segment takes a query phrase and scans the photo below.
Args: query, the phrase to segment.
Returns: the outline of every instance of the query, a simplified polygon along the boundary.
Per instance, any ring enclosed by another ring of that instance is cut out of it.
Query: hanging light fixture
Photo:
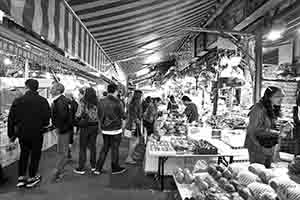
[[[272,24],[272,25],[271,29],[267,35],[267,39],[271,41],[274,41],[279,39],[282,38],[283,34],[284,33],[286,29],[286,25],[284,24],[285,23],[279,20],[275,20]]]

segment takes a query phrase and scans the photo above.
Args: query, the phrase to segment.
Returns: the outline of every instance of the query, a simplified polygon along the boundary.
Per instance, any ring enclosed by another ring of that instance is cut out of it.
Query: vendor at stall
[[[168,102],[167,109],[170,113],[178,112],[178,109],[179,107],[176,101],[174,96],[172,95],[169,97],[170,101]]]
[[[264,95],[260,101],[253,106],[249,114],[249,124],[247,129],[247,133],[245,142],[245,146],[248,150],[249,154],[249,159],[250,163],[257,163],[264,164],[269,169],[273,160],[275,146],[278,142],[278,139],[280,135],[279,131],[275,130],[275,121],[280,115],[280,107],[282,100],[284,96],[282,89],[275,87],[270,86],[265,90]]]
[[[198,121],[199,116],[197,107],[188,96],[183,96],[182,99],[182,101],[186,108],[185,107],[184,113],[187,118],[188,122],[191,123],[197,121]]]

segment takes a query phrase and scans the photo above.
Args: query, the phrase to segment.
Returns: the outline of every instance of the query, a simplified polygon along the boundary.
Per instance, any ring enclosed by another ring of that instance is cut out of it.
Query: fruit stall
[[[262,165],[254,163],[249,165],[245,164],[235,163],[225,166],[221,164],[212,164],[208,165],[202,161],[199,161],[192,170],[188,168],[183,169],[179,168],[174,172],[173,177],[180,195],[183,200],[274,200],[278,199],[283,200],[296,200],[300,199],[300,182],[299,178],[290,175],[287,168],[278,167],[278,168],[267,169]],[[198,173],[197,168],[208,171]]]

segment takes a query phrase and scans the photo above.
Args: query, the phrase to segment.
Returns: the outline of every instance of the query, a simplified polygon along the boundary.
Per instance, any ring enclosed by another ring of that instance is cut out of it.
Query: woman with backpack
[[[142,91],[138,90],[135,90],[132,98],[129,104],[128,105],[127,114],[127,118],[126,129],[132,132],[131,137],[129,141],[129,147],[128,156],[126,160],[127,165],[128,164],[136,164],[132,157],[133,154],[136,146],[138,145],[141,135],[141,131],[142,111]]]
[[[80,174],[82,175],[86,173],[85,165],[87,156],[86,153],[88,146],[90,151],[90,163],[92,172],[96,171],[95,170],[96,164],[96,143],[98,132],[99,123],[98,116],[98,100],[95,89],[91,88],[86,88],[83,98],[80,101],[76,116],[77,125],[79,129],[79,163],[78,168],[74,169],[74,173]]]

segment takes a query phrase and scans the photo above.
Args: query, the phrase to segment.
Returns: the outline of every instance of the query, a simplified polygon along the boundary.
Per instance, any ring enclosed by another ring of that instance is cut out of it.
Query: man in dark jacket
[[[58,161],[54,172],[53,181],[56,181],[61,178],[62,173],[64,169],[68,162],[68,158],[69,144],[70,134],[73,128],[73,122],[71,101],[63,95],[65,88],[61,83],[54,83],[51,89],[51,93],[53,97],[52,108],[52,123],[56,129],[57,137],[57,143]]]
[[[47,100],[43,97],[39,95],[37,91],[39,86],[38,80],[30,79],[25,82],[27,92],[22,97],[15,99],[10,109],[8,120],[8,136],[12,142],[17,138],[18,138],[21,150],[20,158],[19,163],[19,176],[18,180],[17,187],[33,187],[41,181],[41,176],[37,175],[42,150],[43,140],[43,128],[49,125],[49,123],[51,112],[50,107]],[[26,179],[27,165],[30,157],[29,172],[29,179]]]
[[[121,102],[117,97],[118,93],[118,86],[114,84],[109,84],[107,90],[108,96],[100,100],[98,111],[102,134],[103,134],[103,139],[104,143],[101,150],[98,161],[97,161],[95,174],[100,174],[108,152],[111,148],[111,162],[112,174],[117,174],[122,173],[126,171],[126,168],[120,167],[119,162],[119,148],[121,140],[121,136],[125,125],[125,115],[124,108]]]

